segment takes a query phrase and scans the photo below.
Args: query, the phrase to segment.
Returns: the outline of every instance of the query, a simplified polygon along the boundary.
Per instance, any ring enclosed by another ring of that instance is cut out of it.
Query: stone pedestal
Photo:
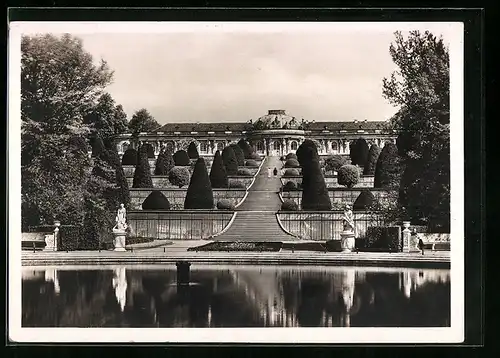
[[[60,221],[55,220],[57,221],[54,221],[54,227],[55,225],[54,232],[51,234],[46,234],[45,237],[45,243],[46,245],[43,251],[57,251],[58,249],[58,244],[57,246],[58,238],[59,228],[61,224]]]
[[[342,252],[352,252],[355,248],[355,235],[353,231],[343,231],[340,233],[341,239],[341,246]]]
[[[411,243],[410,242],[411,236],[411,232],[409,228],[410,226],[410,222],[408,221],[404,221],[403,224],[404,229],[402,232],[403,243],[402,247],[402,251],[408,253],[409,253],[411,249],[410,248]]]
[[[114,247],[115,245],[114,251],[122,252],[126,251],[125,247],[126,243],[126,230],[122,229],[113,229],[114,241]]]
[[[189,285],[190,279],[190,263],[186,261],[178,261],[177,263],[176,261],[177,273],[177,285],[180,286],[185,285]]]

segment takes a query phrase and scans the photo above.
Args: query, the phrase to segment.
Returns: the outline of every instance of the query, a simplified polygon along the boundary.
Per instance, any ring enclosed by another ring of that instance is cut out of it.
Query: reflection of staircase
[[[279,176],[274,176],[268,177],[268,169],[280,169],[281,165],[278,157],[266,157],[265,161],[262,166],[245,200],[237,209],[237,214],[232,224],[226,232],[215,238],[219,241],[291,241],[296,239],[294,237],[284,232],[279,225],[275,213],[280,209],[281,203],[278,194],[281,184]]]

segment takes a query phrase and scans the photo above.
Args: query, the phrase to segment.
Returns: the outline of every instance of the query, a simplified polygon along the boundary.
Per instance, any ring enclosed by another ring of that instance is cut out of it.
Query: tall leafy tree
[[[117,134],[125,133],[128,130],[127,119],[126,115],[121,105],[115,105],[115,101],[110,94],[106,92],[99,97],[96,104],[84,118],[84,123],[88,124],[94,135],[98,135],[105,141],[107,141]]]
[[[375,171],[375,167],[379,156],[381,151],[380,147],[379,147],[375,144],[373,144],[370,148],[366,162],[364,168],[363,174],[366,175],[374,175]]]
[[[133,188],[152,188],[153,186],[151,175],[149,162],[148,157],[147,149],[145,146],[141,146],[138,150],[138,154],[136,167],[134,173],[133,184]]]
[[[416,221],[426,223],[431,230],[449,230],[450,222],[450,148],[449,63],[449,51],[442,38],[438,38],[428,31],[422,32],[412,30],[406,38],[399,32],[395,32],[395,42],[390,45],[389,52],[398,69],[390,77],[383,80],[383,95],[400,111],[392,118],[392,123],[399,133],[397,142],[399,153],[406,169],[403,178],[399,205],[404,215]]]
[[[130,131],[136,134],[142,132],[147,132],[152,131],[160,126],[158,122],[154,118],[144,107],[134,113],[128,125]]]

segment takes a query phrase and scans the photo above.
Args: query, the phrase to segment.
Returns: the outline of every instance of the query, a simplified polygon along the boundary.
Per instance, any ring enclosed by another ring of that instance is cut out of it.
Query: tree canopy
[[[159,123],[155,120],[153,116],[144,108],[142,108],[134,113],[128,125],[129,129],[132,133],[149,132],[154,130],[160,127]]]

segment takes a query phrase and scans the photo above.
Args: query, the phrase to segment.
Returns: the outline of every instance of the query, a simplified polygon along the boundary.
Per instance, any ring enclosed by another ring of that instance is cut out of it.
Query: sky
[[[394,40],[393,28],[376,30],[360,28],[352,31],[262,31],[256,32],[234,31],[192,31],[160,33],[92,33],[74,34],[82,39],[85,50],[91,53],[95,60],[104,59],[114,71],[114,81],[107,89],[119,105],[123,106],[129,118],[140,108],[146,108],[160,124],[172,122],[245,122],[263,115],[270,109],[284,109],[290,115],[312,121],[387,120],[397,111],[382,95],[382,79],[389,76],[396,68],[389,54],[389,46]]]

